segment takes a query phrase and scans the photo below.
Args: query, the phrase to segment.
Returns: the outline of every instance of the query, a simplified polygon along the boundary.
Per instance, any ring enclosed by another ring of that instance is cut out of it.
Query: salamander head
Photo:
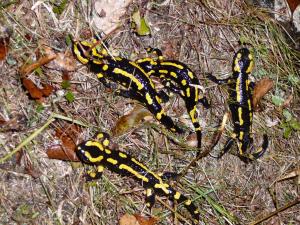
[[[78,157],[83,163],[90,164],[95,164],[100,163],[103,158],[104,151],[104,147],[101,143],[94,141],[86,141],[77,146],[76,151],[76,153]]]
[[[252,53],[246,48],[241,48],[235,55],[233,61],[233,71],[236,72],[246,73],[248,74],[252,72],[254,65],[254,58]]]
[[[78,41],[74,41],[72,46],[73,48],[72,50],[76,58],[83,64],[87,64],[89,61],[88,51],[92,45],[92,44],[85,41],[80,42]]]

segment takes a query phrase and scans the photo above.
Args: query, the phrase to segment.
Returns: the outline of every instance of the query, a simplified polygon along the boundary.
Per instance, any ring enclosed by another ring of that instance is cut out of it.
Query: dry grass
[[[254,122],[255,143],[259,144],[263,133],[267,133],[270,140],[270,147],[264,157],[253,163],[245,164],[229,153],[219,160],[209,156],[198,162],[176,187],[192,198],[201,210],[203,224],[248,224],[263,215],[294,200],[299,194],[299,186],[292,180],[275,182],[282,176],[299,166],[299,132],[293,132],[289,139],[284,139],[282,130],[279,125],[283,118],[281,109],[273,104],[272,99],[273,94],[285,98],[291,94],[295,97],[287,109],[299,120],[299,83],[291,82],[289,74],[299,78],[299,54],[291,49],[288,44],[291,40],[282,33],[280,26],[261,9],[246,7],[243,1],[176,1],[171,1],[166,5],[156,5],[147,13],[151,22],[152,37],[137,37],[130,30],[128,20],[130,14],[139,1],[134,1],[123,20],[123,26],[111,36],[110,46],[118,51],[122,56],[135,58],[143,55],[145,46],[152,46],[162,48],[171,45],[179,60],[186,63],[195,71],[206,90],[206,94],[213,104],[210,110],[204,110],[199,106],[204,132],[204,146],[208,146],[213,132],[226,110],[226,87],[218,87],[206,80],[203,75],[204,72],[212,72],[219,77],[224,77],[230,74],[232,57],[235,51],[240,48],[239,41],[252,45],[256,54],[256,67],[253,75],[254,79],[268,77],[274,80],[276,88],[263,99],[263,111],[255,113]],[[82,39],[89,30],[90,8],[80,1],[70,1],[61,16],[51,15],[46,8],[39,6],[34,12],[30,9],[37,1],[20,1],[20,3],[11,5],[1,9],[0,13],[3,26],[13,27],[14,31],[11,40],[10,50],[7,61],[0,62],[1,85],[0,89],[1,115],[8,119],[17,118],[18,122],[12,130],[2,128],[0,135],[0,160],[34,131],[45,124],[51,113],[55,112],[88,124],[89,128],[82,128],[81,139],[87,139],[94,135],[98,130],[109,131],[117,119],[132,107],[132,101],[106,92],[95,76],[81,66],[72,74],[71,88],[75,95],[75,102],[69,103],[62,97],[55,93],[45,101],[43,110],[39,112],[37,103],[30,99],[22,87],[17,71],[25,59],[33,56],[38,46],[38,41],[44,38],[51,47],[61,51],[66,50],[65,37],[69,34]],[[83,178],[84,170],[66,162],[48,159],[45,153],[46,147],[55,142],[54,131],[57,126],[68,130],[68,123],[58,118],[23,148],[25,153],[20,167],[16,165],[16,159],[12,158],[0,164],[0,224],[117,224],[118,218],[125,213],[150,213],[144,206],[144,197],[141,187],[131,180],[106,171],[102,181],[86,183]],[[120,148],[133,155],[156,171],[174,171],[179,172],[193,159],[193,153],[182,151],[163,136],[149,128],[143,127],[114,140]],[[299,205],[282,212],[263,224],[300,224]],[[151,214],[161,218],[161,224],[173,224],[172,212],[157,201]],[[60,72],[43,68],[43,74],[38,78],[52,83],[59,91],[61,79]],[[174,97],[168,113],[173,117],[187,117],[181,101]],[[36,180],[24,172],[24,161],[32,162],[34,170],[40,175]],[[230,134],[232,126],[228,123],[226,135]],[[220,144],[212,154],[217,154]],[[179,105],[181,110],[173,111]],[[226,211],[235,216],[226,215]],[[165,154],[166,151],[174,154]]]

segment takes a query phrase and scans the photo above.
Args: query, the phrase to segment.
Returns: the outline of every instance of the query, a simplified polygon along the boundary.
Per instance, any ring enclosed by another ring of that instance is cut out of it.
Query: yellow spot
[[[123,170],[121,169],[123,169],[127,171],[131,174],[132,174],[136,177],[144,182],[147,182],[145,183],[149,182],[149,179],[146,177],[142,175],[137,171],[130,167],[124,164],[121,164],[119,167],[119,169]]]
[[[170,193],[168,189],[169,188],[169,184],[165,183],[157,183],[153,186],[155,187],[153,188],[160,189],[167,195]]]
[[[164,110],[163,109],[158,113],[156,115],[157,120],[161,120],[162,116],[163,114],[164,116]]]
[[[100,54],[98,52],[96,48],[93,48],[92,51],[92,55],[96,57],[102,58],[104,57]]]
[[[99,78],[103,78],[105,76],[101,73],[98,73],[97,76]]]
[[[240,86],[241,77],[239,76],[236,81],[236,90],[237,98],[237,102],[240,102],[241,100],[241,95],[240,91],[241,93]]]
[[[150,70],[148,73],[148,75],[150,75],[156,72],[154,71],[156,70]]]
[[[174,196],[174,199],[177,200],[180,198],[181,194],[178,192],[176,192]]]
[[[127,158],[127,155],[125,153],[119,152],[119,156],[122,158]]]
[[[75,43],[73,47],[73,49],[74,53],[79,61],[83,64],[87,64],[89,61],[86,57],[81,55],[81,53],[78,48],[78,43]]]
[[[242,107],[240,107],[239,106],[238,111],[239,123],[241,127],[244,123],[242,116]]]
[[[98,165],[100,166],[97,166],[97,172],[100,173],[104,171],[104,167],[102,165]]]
[[[85,151],[84,154],[84,155],[88,158],[89,162],[94,163],[101,162],[101,159],[102,161],[104,157],[101,155],[97,157],[96,158],[92,157],[90,153]]]
[[[108,158],[105,160],[114,165],[115,165],[119,162],[118,161],[114,159],[110,158]]]
[[[147,201],[146,205],[148,208],[152,205],[148,202]]]
[[[162,182],[162,181],[161,177],[154,173],[150,170],[144,165],[138,161],[134,158],[131,158],[131,161],[141,168],[147,173],[152,175],[154,177],[161,182]]]
[[[149,197],[152,195],[152,190],[151,189],[147,189],[146,192],[146,196]]]
[[[108,146],[110,142],[108,139],[106,139],[102,142],[104,146]]]
[[[158,103],[161,103],[162,101],[160,97],[159,96],[155,96],[156,99]]]
[[[159,70],[159,73],[167,74],[168,72],[168,70]]]
[[[99,65],[103,64],[101,61],[97,60],[93,60],[93,63]]]
[[[96,173],[93,171],[89,171],[87,172],[90,177],[95,178],[96,177]]]
[[[111,150],[107,149],[105,149],[105,153],[107,154],[111,154]]]
[[[185,79],[181,81],[181,82],[184,87],[187,83],[187,82]]]
[[[243,151],[242,148],[243,144],[240,142],[238,142],[238,146],[239,154],[242,155],[243,155]]]
[[[174,72],[170,72],[170,75],[175,78],[177,78],[177,74]]]
[[[92,146],[96,147],[101,151],[105,150],[104,149],[103,145],[101,143],[92,141],[88,141],[88,143],[87,141],[85,145],[88,146]]]
[[[171,62],[161,62],[161,65],[172,66],[173,66],[179,69],[183,69],[184,67],[182,65]]]
[[[105,136],[104,135],[103,133],[99,133],[96,137],[97,139],[101,139]]]
[[[201,127],[197,127],[196,129],[195,127],[195,131],[201,131],[202,130]]]
[[[189,70],[188,71],[188,75],[192,80],[194,77],[194,73]]]
[[[246,71],[246,73],[251,73],[254,67],[253,55],[251,54],[249,54],[248,57],[250,61],[249,65]]]
[[[195,209],[194,214],[199,214],[199,212],[200,211],[196,210]]]
[[[251,101],[249,98],[248,101],[247,100],[249,111],[251,111],[252,110]]]
[[[239,60],[240,60],[242,55],[240,54],[242,53],[238,53],[234,61],[234,71],[237,72],[241,72],[241,69],[239,64]]]
[[[145,95],[148,105],[152,105],[153,104],[153,100],[148,92],[147,94],[146,92],[146,97]]]
[[[120,74],[123,76],[127,77],[133,82],[137,85],[138,89],[138,90],[142,90],[144,86],[143,85],[133,74],[129,73],[126,71],[122,69],[118,68],[114,68],[113,73]]]
[[[190,88],[187,88],[186,91],[186,96],[189,97],[190,97]]]
[[[105,71],[109,68],[108,65],[104,64],[106,65],[103,65],[102,69],[104,70],[102,71]]]
[[[193,123],[197,122],[196,117],[195,119],[196,111],[196,106],[194,106],[194,107],[189,113],[190,117],[192,121],[192,123]]]
[[[188,206],[192,204],[191,200],[189,198],[187,201],[186,200],[184,204]]]
[[[244,132],[240,131],[239,134],[239,140],[243,140],[244,134]]]

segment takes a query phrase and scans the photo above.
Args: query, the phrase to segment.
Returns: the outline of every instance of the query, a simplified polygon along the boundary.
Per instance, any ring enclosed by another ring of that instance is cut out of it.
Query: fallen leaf
[[[57,159],[71,161],[80,161],[77,157],[75,152],[77,144],[77,140],[78,136],[81,131],[80,127],[74,124],[72,124],[65,130],[60,129],[60,128],[56,129],[56,131],[55,136],[59,138],[63,144],[59,145],[53,145],[48,148],[46,152],[49,159]]]
[[[109,34],[115,30],[121,25],[120,18],[125,15],[127,6],[133,1],[131,0],[99,0],[95,2],[95,9],[96,13],[94,13],[93,20],[93,25],[106,34]]]
[[[28,92],[31,98],[36,99],[41,99],[43,95],[42,91],[29,79],[25,78],[23,78],[22,81],[22,83],[25,88]]]
[[[140,225],[138,221],[134,215],[126,214],[122,216],[121,217],[119,221],[119,225]]]
[[[53,91],[53,87],[51,85],[43,83],[43,88],[41,89],[34,84],[31,80],[26,78],[22,78],[22,83],[25,88],[28,92],[31,98],[39,100],[43,97],[48,97]]]
[[[158,221],[158,219],[153,217],[145,217],[138,214],[134,214],[134,215],[137,220],[139,224],[140,225],[155,225]]]
[[[0,61],[5,59],[8,52],[9,46],[9,44],[10,36],[9,37],[1,38],[0,39]]]
[[[140,105],[138,105],[134,107],[134,109],[128,114],[123,116],[118,120],[116,124],[112,130],[113,135],[115,136],[119,136],[125,133],[132,128],[139,124],[145,117],[150,116],[151,116],[151,113],[145,108]]]
[[[187,136],[186,140],[186,144],[191,147],[197,147],[198,143],[197,137],[196,133],[191,133],[191,134]]]
[[[43,65],[48,63],[53,60],[56,56],[57,55],[52,55],[48,56],[45,56],[38,59],[39,60],[33,63],[28,65],[29,64],[24,64],[24,65],[20,67],[19,72],[22,78],[23,77],[24,77]]]
[[[295,9],[296,9],[299,4],[300,6],[300,0],[287,0],[287,2],[292,13],[292,15]]]
[[[43,94],[44,97],[49,97],[53,91],[55,89],[49,84],[44,83],[42,84],[43,88],[41,90]]]
[[[270,79],[266,78],[259,81],[255,84],[255,87],[253,93],[253,104],[254,110],[256,110],[259,103],[261,99],[266,93],[272,89],[273,85],[273,81]]]
[[[150,28],[148,24],[148,23],[144,17],[141,17],[140,12],[141,11],[137,10],[132,14],[131,19],[131,25],[134,30],[138,35],[143,36],[150,35]]]
[[[71,52],[69,51],[64,52],[66,53],[58,53],[56,54],[56,58],[48,64],[46,66],[47,68],[62,71],[66,71],[70,72],[71,71],[75,71],[76,67],[76,62]]]

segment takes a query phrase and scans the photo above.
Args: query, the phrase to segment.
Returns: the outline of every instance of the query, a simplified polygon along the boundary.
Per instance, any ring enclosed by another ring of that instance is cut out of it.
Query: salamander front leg
[[[146,206],[150,209],[152,208],[155,202],[155,195],[154,191],[150,188],[146,189],[146,201],[145,199],[146,203]]]
[[[215,83],[220,84],[218,85],[223,84],[225,84],[230,83],[231,79],[229,78],[223,79],[219,79],[214,76],[210,73],[207,73],[206,76],[208,79]]]
[[[217,158],[221,158],[223,155],[229,151],[235,141],[235,139],[231,137],[230,137],[225,144],[224,147],[221,152]]]
[[[98,165],[95,171],[95,169],[90,169],[92,170],[87,171],[86,178],[87,176],[87,181],[91,181],[96,179],[100,179],[102,176],[104,168],[102,165]]]
[[[103,132],[99,132],[96,136],[96,137],[95,139],[100,142],[103,146],[109,146],[110,141],[110,137],[108,133]]]

